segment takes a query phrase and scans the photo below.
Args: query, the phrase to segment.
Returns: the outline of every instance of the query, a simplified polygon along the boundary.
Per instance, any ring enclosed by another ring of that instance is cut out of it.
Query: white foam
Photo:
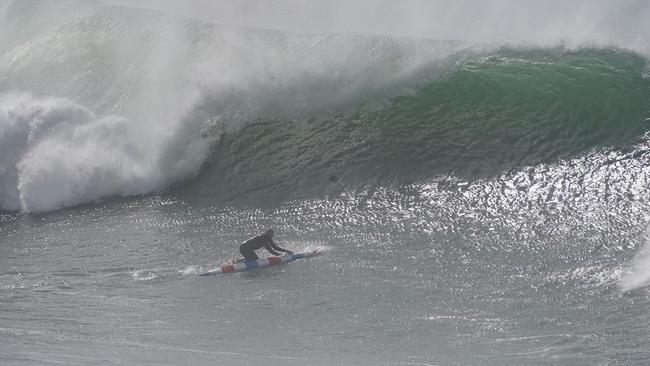
[[[150,271],[144,270],[136,270],[132,272],[132,276],[133,280],[138,281],[147,281],[152,280],[158,277],[158,274],[155,273]]]
[[[194,275],[200,273],[199,270],[198,266],[194,265],[193,265],[186,267],[186,268],[179,271],[182,275]]]
[[[620,279],[620,285],[623,291],[632,291],[646,286],[650,286],[650,240],[647,240],[644,246],[633,261],[626,274]],[[649,227],[646,231],[650,231]]]
[[[36,212],[47,211],[93,201],[109,196],[123,196],[143,194],[161,189],[178,177],[186,175],[188,169],[197,169],[189,164],[176,164],[183,169],[164,169],[160,166],[171,159],[165,146],[175,146],[171,141],[175,134],[157,145],[147,144],[152,135],[144,135],[129,121],[116,115],[99,118],[87,109],[69,100],[61,98],[35,98],[27,94],[19,95],[0,95],[0,208],[7,210],[20,210],[26,212]]]

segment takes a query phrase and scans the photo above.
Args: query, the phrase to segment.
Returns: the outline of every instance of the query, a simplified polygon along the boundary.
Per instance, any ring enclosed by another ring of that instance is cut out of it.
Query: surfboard
[[[263,268],[292,262],[296,260],[313,257],[322,254],[322,250],[318,249],[281,256],[272,256],[265,258],[261,258],[257,260],[248,261],[240,263],[228,264],[221,265],[220,267],[210,271],[198,274],[201,276],[205,276],[241,272],[259,268]]]

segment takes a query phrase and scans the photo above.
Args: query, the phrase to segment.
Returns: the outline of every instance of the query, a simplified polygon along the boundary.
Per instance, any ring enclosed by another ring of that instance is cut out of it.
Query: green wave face
[[[378,154],[372,165],[381,167],[376,173],[382,176],[391,176],[391,171],[405,167],[398,175],[422,177],[443,173],[452,173],[470,177],[495,174],[504,169],[554,160],[576,154],[594,147],[626,144],[643,133],[650,100],[650,79],[644,77],[645,60],[634,55],[615,51],[600,51],[590,50],[571,53],[548,51],[512,51],[506,50],[496,55],[466,63],[444,80],[427,85],[416,96],[397,98],[387,109],[376,114],[360,117],[371,122],[376,135],[368,141]]]
[[[190,191],[230,202],[247,202],[274,201],[328,193],[349,185],[419,181],[434,177],[451,175],[464,179],[475,179],[492,176],[513,168],[564,159],[595,149],[610,147],[621,149],[638,141],[647,129],[650,100],[650,79],[647,75],[647,61],[639,55],[614,49],[586,49],[575,51],[559,49],[537,49],[527,50],[503,49],[489,54],[475,55],[460,64],[444,77],[421,86],[413,93],[382,102],[368,101],[349,115],[305,120],[261,120],[235,133],[224,136],[216,146],[210,163],[196,181],[187,186]]]

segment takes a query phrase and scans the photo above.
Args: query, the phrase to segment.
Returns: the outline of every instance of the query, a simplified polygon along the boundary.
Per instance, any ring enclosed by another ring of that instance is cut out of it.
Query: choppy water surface
[[[360,190],[332,198],[288,203],[277,209],[208,209],[184,203],[166,195],[119,201],[34,216],[2,215],[1,283],[3,363],[16,364],[104,364],[137,363],[180,364],[232,362],[238,364],[607,364],[611,363],[642,364],[648,358],[649,295],[646,288],[624,291],[621,285],[635,251],[644,245],[648,210],[642,199],[645,191],[633,192],[623,200],[587,178],[589,192],[577,194],[559,179],[547,186],[541,183],[565,167],[547,167],[488,182],[440,182],[410,187]],[[279,241],[293,249],[320,246],[327,248],[326,255],[270,269],[203,279],[195,275],[236,254],[237,243],[265,227],[277,227]],[[632,187],[646,183],[622,178],[617,184]]]

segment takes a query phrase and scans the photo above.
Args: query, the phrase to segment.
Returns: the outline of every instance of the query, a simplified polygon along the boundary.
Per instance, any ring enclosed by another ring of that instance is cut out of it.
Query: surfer
[[[272,239],[274,233],[274,229],[269,229],[264,233],[249,239],[240,245],[239,250],[243,257],[242,261],[258,260],[259,258],[254,251],[263,248],[269,251],[273,255],[278,256],[282,255],[277,252],[283,252],[287,254],[293,254],[293,252],[289,250],[280,247],[275,244]]]

